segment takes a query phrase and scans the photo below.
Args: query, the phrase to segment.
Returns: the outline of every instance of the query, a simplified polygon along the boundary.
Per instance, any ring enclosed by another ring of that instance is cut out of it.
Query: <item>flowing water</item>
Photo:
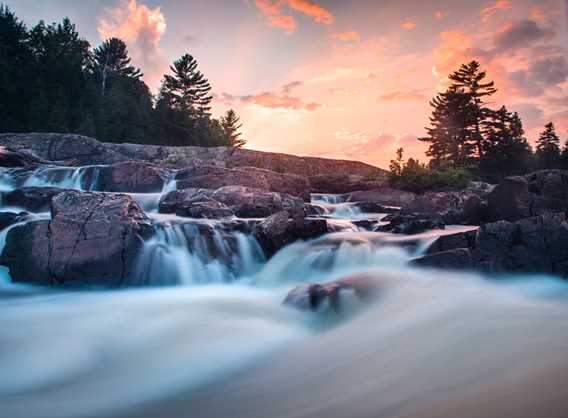
[[[288,245],[268,261],[247,228],[236,231],[229,222],[188,219],[156,213],[160,197],[176,185],[168,181],[162,193],[132,195],[150,213],[158,233],[145,244],[136,268],[144,288],[108,291],[64,291],[12,284],[7,270],[0,266],[0,416],[29,418],[122,417],[230,417],[234,418],[323,417],[453,417],[565,417],[568,406],[566,354],[568,347],[568,285],[552,277],[483,277],[471,274],[415,269],[407,261],[423,252],[438,235],[461,230],[435,231],[409,237],[366,231],[355,222],[365,218],[377,222],[384,214],[364,214],[338,196],[317,195],[313,203],[326,207],[324,216],[338,230],[316,240]],[[288,291],[299,283],[324,282],[355,275],[372,275],[381,281],[379,297],[371,306],[363,306],[351,298],[341,316],[331,312],[303,313],[280,304]],[[96,167],[72,169],[44,169],[24,179],[11,172],[1,172],[0,187],[3,192],[23,184],[97,190]],[[0,231],[1,250],[8,230]],[[42,212],[33,219],[46,219],[50,215]]]

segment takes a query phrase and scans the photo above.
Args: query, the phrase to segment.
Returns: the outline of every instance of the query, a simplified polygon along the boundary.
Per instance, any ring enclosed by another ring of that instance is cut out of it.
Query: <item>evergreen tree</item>
[[[474,105],[468,96],[460,89],[453,87],[444,92],[438,94],[429,104],[434,108],[430,120],[431,126],[426,128],[428,136],[418,139],[430,143],[426,155],[431,157],[431,165],[435,167],[443,163],[449,163],[456,167],[465,167],[470,165],[475,147],[471,142],[469,128],[474,123],[476,116]]]
[[[488,112],[487,117],[483,123],[483,133],[484,140],[483,144],[484,152],[480,160],[479,167],[480,174],[483,179],[490,182],[499,182],[503,177],[522,174],[528,171],[531,161],[532,151],[528,142],[524,136],[524,130],[518,114],[509,112],[504,105],[497,111]]]
[[[232,108],[226,112],[225,116],[221,118],[221,125],[228,144],[230,146],[236,147],[240,148],[246,144],[246,140],[242,138],[241,139],[242,133],[238,131],[241,129],[243,125],[240,121],[240,119],[236,114]]]
[[[28,130],[27,116],[27,110],[30,101],[34,94],[32,87],[34,63],[32,54],[28,44],[29,36],[25,25],[12,13],[8,7],[0,4],[0,132],[20,132]]]
[[[117,38],[111,38],[104,41],[100,46],[93,50],[93,62],[92,69],[95,76],[100,82],[102,95],[105,95],[107,87],[107,82],[110,77],[122,77],[139,80],[143,75],[142,71],[131,65],[131,60],[128,55],[126,44],[121,40]]]
[[[568,170],[568,140],[566,140],[561,152],[561,168],[567,170]]]
[[[471,117],[470,125],[467,126],[469,133],[469,139],[475,146],[476,154],[479,159],[484,153],[483,146],[482,124],[490,111],[485,105],[485,99],[498,92],[493,81],[485,82],[486,72],[480,70],[480,63],[476,61],[471,61],[470,63],[461,65],[459,69],[448,76],[451,81],[450,89],[463,92],[469,97],[472,103],[470,107]]]
[[[404,166],[404,149],[401,147],[396,150],[396,159],[390,161],[390,167],[389,165],[390,173],[390,177],[391,181],[395,180],[401,176]]]
[[[536,153],[537,163],[539,168],[544,169],[559,168],[560,164],[560,139],[556,133],[554,123],[550,122],[545,126],[545,130],[541,133],[537,142]]]

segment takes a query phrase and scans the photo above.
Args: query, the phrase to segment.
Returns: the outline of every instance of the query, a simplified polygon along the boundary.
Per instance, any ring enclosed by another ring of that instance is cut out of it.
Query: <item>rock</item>
[[[97,181],[97,189],[101,191],[112,192],[147,193],[155,193],[161,191],[170,174],[168,170],[164,169],[152,164],[140,162],[130,161],[100,168]]]
[[[487,209],[490,219],[497,220],[506,220],[513,221],[530,216],[530,195],[527,181],[524,177],[516,176],[512,176],[504,179],[487,197]]]
[[[182,176],[186,178],[180,181],[178,175],[178,189],[191,188],[196,188],[217,189],[226,186],[242,186],[267,191],[283,193],[302,198],[308,202],[310,198],[308,181],[303,177],[291,174],[282,174],[252,167],[247,167],[231,169],[215,168],[202,168],[188,171]],[[204,174],[194,177],[190,177],[191,172],[201,173],[205,171],[211,174]]]
[[[411,235],[420,233],[434,229],[444,229],[445,225],[442,220],[436,219],[422,218],[412,215],[393,215],[383,218],[383,221],[389,221],[389,224],[379,226],[376,231],[387,232],[391,232],[397,234],[404,234]]]
[[[361,175],[349,174],[343,174],[339,173],[333,174],[327,173],[329,174],[321,174],[309,177],[308,179],[311,187],[311,193],[336,194],[343,194],[359,190],[372,190],[384,187],[388,180],[387,175],[378,175],[372,179]]]
[[[483,198],[484,198],[491,192],[495,189],[496,185],[483,182],[470,182],[468,186],[465,190],[468,191],[472,192]]]
[[[215,219],[225,218],[234,216],[232,210],[225,205],[212,199],[208,199],[208,200],[191,203],[185,205],[176,211],[176,215],[185,217]]]
[[[12,225],[29,220],[30,218],[29,214],[25,212],[16,213],[12,212],[0,212],[0,231]]]
[[[359,209],[364,213],[379,213],[383,214],[388,213],[386,214],[397,213],[401,210],[392,206],[385,206],[380,204],[376,202],[363,201],[361,202],[356,202],[355,206]]]
[[[297,286],[289,292],[283,302],[284,304],[297,309],[305,311],[316,311],[325,308],[331,309],[336,312],[340,312],[342,308],[340,295],[342,291],[352,291],[360,301],[367,301],[371,300],[378,295],[380,288],[380,281],[371,276],[361,275],[350,278],[343,279],[321,285],[319,284],[308,284]]]
[[[412,264],[422,267],[429,267],[458,270],[463,269],[471,269],[474,265],[471,250],[467,248],[458,248],[445,251],[430,253],[412,260]]]
[[[51,220],[33,221],[10,229],[1,258],[2,264],[8,266],[13,281],[47,285],[69,285],[122,286],[136,283],[136,279],[133,275],[133,269],[136,257],[142,247],[144,238],[151,236],[154,231],[150,220],[134,200],[129,195],[102,193],[85,193],[74,191],[60,193],[53,198],[51,208]]]
[[[478,194],[468,191],[460,192],[429,192],[419,196],[411,202],[403,206],[401,214],[406,215],[414,215],[420,217],[433,217],[438,218],[447,224],[468,224],[477,225],[482,222],[485,217],[486,208],[483,200]]]
[[[414,193],[393,189],[387,187],[383,187],[378,189],[365,191],[358,191],[350,193],[347,197],[347,202],[373,202],[381,205],[388,206],[401,207],[408,204],[413,201],[416,197]]]
[[[0,167],[6,167],[10,168],[34,166],[40,164],[44,164],[48,162],[38,157],[31,153],[24,150],[16,151],[10,150],[0,145]]]
[[[327,213],[326,209],[322,206],[317,204],[310,203],[306,203],[305,205],[304,203],[304,209],[306,216],[321,216],[326,214]]]
[[[315,239],[328,233],[329,231],[328,225],[326,219],[304,219],[303,227],[299,235],[299,238],[305,240]]]
[[[299,236],[300,232],[303,228],[303,220],[295,219],[288,211],[280,211],[270,216],[261,222],[255,229],[254,234],[259,243],[264,250],[266,254],[270,256],[274,254],[283,247],[297,240]]]
[[[477,229],[473,229],[468,231],[439,236],[429,247],[426,252],[426,254],[430,254],[466,248],[472,250],[476,248],[477,234]]]
[[[69,190],[53,187],[24,187],[5,194],[2,198],[2,204],[8,206],[14,206],[19,207],[31,212],[42,212],[49,211],[51,204],[52,198],[58,194],[64,192],[68,192]]]

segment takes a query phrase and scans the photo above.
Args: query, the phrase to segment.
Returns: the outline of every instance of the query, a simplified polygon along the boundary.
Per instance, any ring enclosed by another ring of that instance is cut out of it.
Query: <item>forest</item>
[[[6,6],[0,5],[0,115],[0,132],[45,132],[74,133],[95,137],[106,142],[131,142],[145,144],[184,146],[242,146],[246,142],[239,131],[242,125],[234,111],[230,110],[220,119],[213,118],[210,111],[213,98],[209,81],[198,68],[198,63],[192,55],[185,53],[170,66],[171,73],[164,75],[158,94],[154,97],[142,78],[142,70],[132,65],[126,45],[121,39],[111,38],[94,48],[78,33],[75,25],[67,18],[60,23],[47,24],[42,21],[30,29]]]

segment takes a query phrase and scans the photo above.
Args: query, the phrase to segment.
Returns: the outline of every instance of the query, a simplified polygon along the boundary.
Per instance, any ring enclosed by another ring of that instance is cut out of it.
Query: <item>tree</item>
[[[29,35],[25,26],[7,7],[0,4],[0,132],[20,132],[28,130],[27,113],[27,108],[34,93],[32,89],[33,72],[34,66],[33,56],[28,44]]]
[[[469,127],[475,122],[476,114],[474,105],[468,96],[460,88],[452,87],[445,92],[439,94],[429,104],[434,108],[430,120],[431,126],[426,128],[428,136],[418,139],[431,144],[425,154],[431,158],[431,164],[434,168],[442,163],[449,163],[456,167],[467,167],[471,162],[474,150],[470,138]]]
[[[504,177],[512,175],[517,175],[526,173],[530,167],[532,152],[527,140],[524,136],[524,131],[521,119],[518,114],[509,112],[504,105],[497,111],[492,111],[488,113],[486,118],[483,123],[483,134],[484,140],[483,144],[484,154],[480,157],[479,169],[481,177],[486,181],[493,182],[498,182]]]
[[[126,45],[123,41],[117,38],[109,38],[103,42],[100,46],[93,50],[93,71],[100,80],[101,90],[103,96],[105,95],[108,78],[114,76],[124,77],[139,80],[143,75],[141,70],[134,67],[131,63]]]
[[[561,168],[567,170],[568,170],[568,141],[567,139],[562,149],[561,156]]]
[[[402,171],[404,167],[404,162],[403,158],[404,154],[404,149],[401,147],[396,150],[396,159],[390,161],[390,178],[393,179],[399,178],[402,174]]]
[[[226,113],[224,117],[222,117],[220,122],[228,145],[234,147],[239,148],[245,145],[247,141],[241,138],[242,133],[238,131],[243,127],[239,117],[236,114],[233,109],[229,109]]]
[[[479,61],[472,61],[466,64],[462,64],[458,70],[450,74],[449,78],[452,82],[449,88],[463,93],[470,97],[471,103],[470,109],[471,115],[471,124],[467,127],[470,132],[470,140],[475,146],[478,159],[484,154],[483,145],[482,124],[490,110],[485,105],[485,98],[489,97],[498,92],[493,81],[487,82],[483,82],[487,75],[485,71],[481,71]]]
[[[540,135],[538,140],[537,140],[536,155],[538,167],[542,169],[559,168],[560,164],[560,139],[556,133],[554,123],[550,122],[545,126],[545,130]]]
[[[201,72],[197,70],[197,62],[190,54],[186,54],[174,62],[170,68],[174,75],[165,75],[162,88],[165,94],[169,95],[171,100],[178,110],[187,111],[193,111],[197,116],[208,115],[210,108],[209,106],[212,100],[211,91],[211,87],[208,81]]]

